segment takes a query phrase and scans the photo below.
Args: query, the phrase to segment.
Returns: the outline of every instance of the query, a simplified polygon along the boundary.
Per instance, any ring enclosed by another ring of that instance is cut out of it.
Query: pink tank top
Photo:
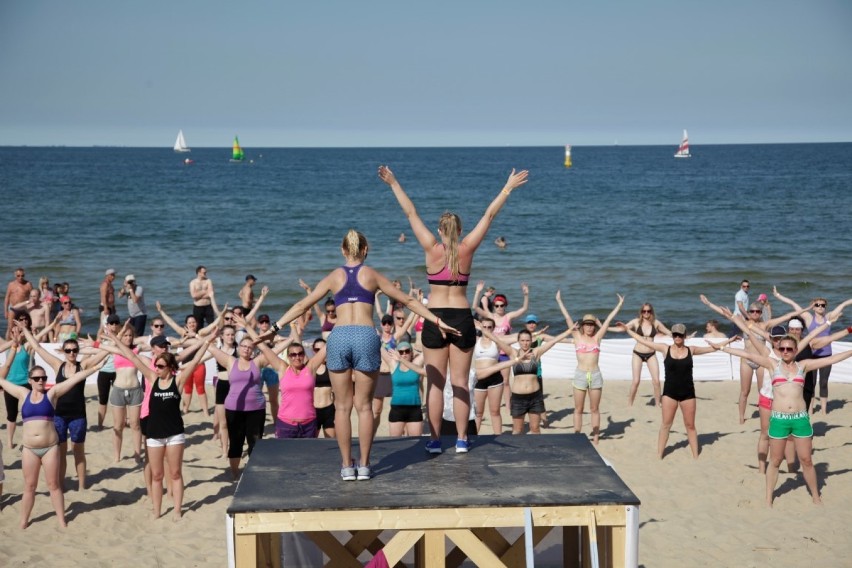
[[[278,419],[284,422],[312,420],[316,418],[316,411],[314,405],[313,393],[316,381],[315,376],[307,364],[298,374],[292,367],[288,367],[279,385],[281,397],[278,415]]]

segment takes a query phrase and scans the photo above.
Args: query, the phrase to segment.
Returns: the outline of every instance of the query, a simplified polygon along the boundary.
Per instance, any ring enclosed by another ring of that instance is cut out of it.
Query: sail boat
[[[176,141],[174,145],[174,151],[180,153],[186,153],[191,152],[191,149],[187,146],[182,130],[179,130]]]
[[[691,156],[689,149],[689,144],[687,131],[685,128],[683,132],[683,137],[681,142],[674,156],[676,158],[690,158]]]
[[[240,162],[244,161],[244,152],[240,146],[239,141],[236,135],[233,142],[233,151],[232,155],[231,162]]]

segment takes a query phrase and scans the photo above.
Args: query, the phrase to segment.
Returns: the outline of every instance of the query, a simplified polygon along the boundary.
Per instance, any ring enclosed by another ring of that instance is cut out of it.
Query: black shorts
[[[501,386],[504,384],[503,378],[501,373],[497,372],[485,378],[478,379],[475,384],[474,390],[486,391],[490,388]]]
[[[392,404],[390,409],[388,421],[392,423],[409,423],[422,422],[423,418],[423,413],[420,405],[394,405]]]
[[[215,404],[220,405],[224,405],[226,399],[230,389],[230,384],[229,380],[218,379],[215,386]]]
[[[116,372],[110,372],[100,371],[98,374],[97,379],[98,401],[100,405],[105,406],[108,402],[110,390],[113,383],[116,377]]]
[[[436,324],[425,320],[421,333],[421,341],[424,347],[434,349],[440,349],[452,344],[463,350],[474,348],[476,341],[476,333],[473,316],[469,308],[437,308],[430,308],[433,313],[446,323],[461,332],[461,336],[449,335],[444,336]]]
[[[679,402],[696,398],[694,384],[691,380],[685,384],[678,384],[673,380],[664,382],[663,391],[662,395]]]
[[[543,394],[540,390],[533,393],[527,394],[520,394],[512,393],[510,399],[510,411],[512,418],[522,418],[526,413],[535,414],[541,414],[545,412]]]
[[[335,407],[333,403],[331,405],[321,408],[316,408],[316,420],[318,429],[334,428],[335,424],[334,420],[335,418]]]

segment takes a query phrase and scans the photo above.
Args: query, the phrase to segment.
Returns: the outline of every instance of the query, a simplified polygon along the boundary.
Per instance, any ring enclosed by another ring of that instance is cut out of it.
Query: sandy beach
[[[650,405],[650,382],[643,382],[635,407],[627,407],[628,381],[607,381],[602,404],[602,435],[599,450],[641,500],[639,553],[642,566],[838,566],[852,551],[848,537],[849,505],[852,494],[852,419],[847,408],[852,402],[852,385],[832,383],[828,417],[815,416],[814,458],[825,506],[814,506],[800,475],[788,474],[783,464],[773,510],[764,505],[764,477],[757,472],[756,455],[758,424],[756,406],[752,405],[752,417],[742,426],[736,422],[737,382],[698,382],[697,427],[702,450],[699,460],[692,460],[679,414],[676,418],[664,460],[655,458],[660,413]],[[88,462],[88,489],[78,493],[76,480],[69,478],[66,496],[67,530],[59,529],[42,479],[29,527],[25,532],[17,528],[22,484],[20,448],[9,449],[3,427],[5,479],[0,518],[0,552],[6,565],[72,566],[107,567],[119,564],[158,566],[226,566],[225,513],[234,488],[217,448],[211,441],[212,428],[197,408],[185,417],[188,438],[184,465],[185,491],[183,520],[172,522],[170,501],[164,501],[164,517],[150,520],[141,470],[130,457],[112,465],[112,430],[91,431],[96,419],[95,387],[87,386],[90,431],[86,443]],[[570,433],[573,409],[568,380],[546,380],[545,389],[551,424],[544,433]],[[335,470],[328,475],[329,485],[341,483]],[[379,435],[387,433],[387,403]],[[129,456],[128,432],[123,455]]]

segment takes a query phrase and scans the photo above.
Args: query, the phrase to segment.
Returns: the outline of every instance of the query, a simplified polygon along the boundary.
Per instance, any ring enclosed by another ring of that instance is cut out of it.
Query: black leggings
[[[13,423],[17,421],[19,410],[19,399],[3,390],[4,398],[7,411],[7,422]],[[32,389],[29,383],[25,385],[20,385],[31,391]]]
[[[107,405],[109,397],[110,389],[116,377],[116,372],[108,372],[100,371],[98,374],[97,379],[98,401],[100,405],[105,406]]]
[[[243,446],[246,441],[248,444],[248,455],[252,453],[256,441],[262,436],[265,420],[265,408],[252,411],[239,411],[226,409],[226,421],[228,429],[229,439],[229,445],[228,458],[238,458],[242,457]]]
[[[824,367],[815,371],[819,374],[819,395],[821,399],[828,399],[828,382],[832,367],[830,364],[829,366]],[[824,404],[827,402],[823,401],[822,403]]]

